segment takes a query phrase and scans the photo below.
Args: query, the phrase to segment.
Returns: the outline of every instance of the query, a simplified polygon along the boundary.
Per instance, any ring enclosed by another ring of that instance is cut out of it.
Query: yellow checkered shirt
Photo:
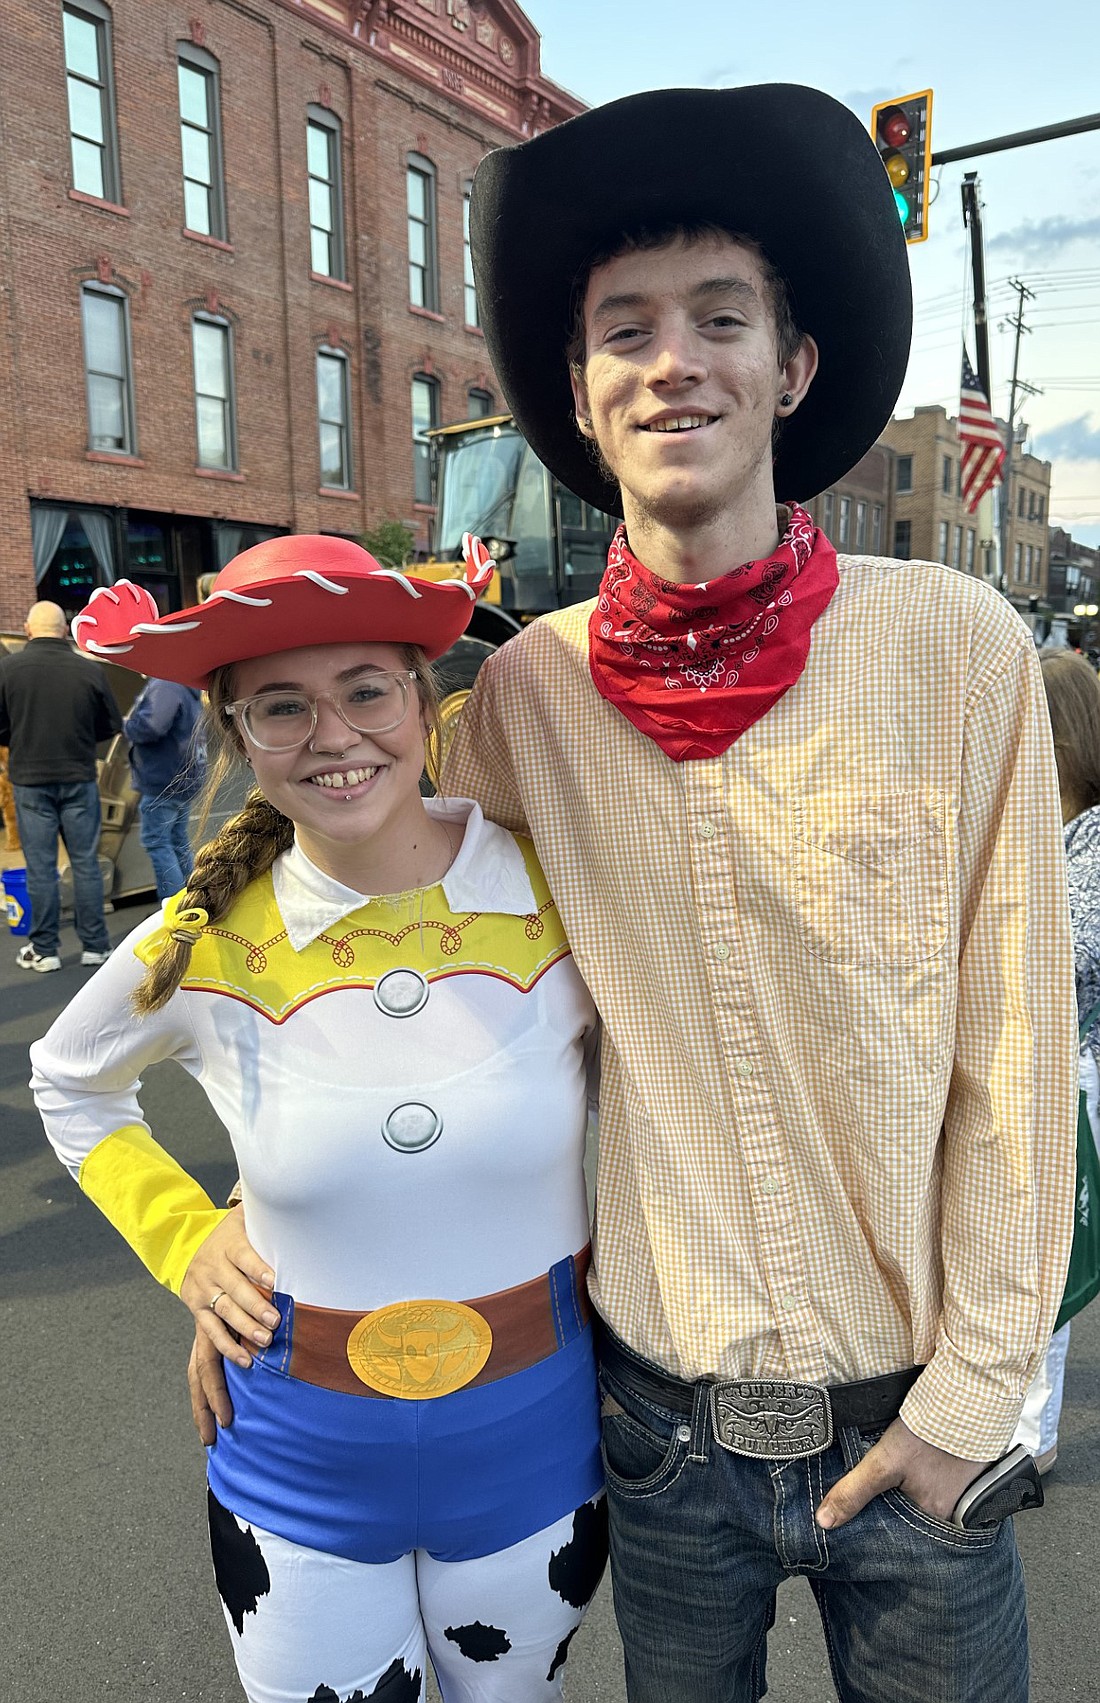
[[[1004,599],[980,582],[931,563],[840,557],[840,589],[816,627],[801,680],[720,758],[674,763],[596,693],[588,670],[588,603],[540,619],[486,663],[464,712],[448,765],[445,790],[477,798],[488,816],[515,830],[529,825],[582,972],[604,1022],[593,1298],[605,1319],[639,1353],[681,1377],[784,1377],[831,1384],[925,1364],[901,1412],[915,1433],[961,1457],[992,1459],[1006,1448],[1061,1297],[1071,1235],[1075,1172],[1076,1020],[1059,795],[1043,689],[1031,635]]]

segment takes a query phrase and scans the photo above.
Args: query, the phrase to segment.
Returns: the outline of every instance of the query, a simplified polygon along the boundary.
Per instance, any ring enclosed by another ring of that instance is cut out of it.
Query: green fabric
[[[1054,1327],[1056,1332],[1100,1293],[1100,1157],[1089,1119],[1085,1093],[1079,1093],[1077,1140],[1077,1175],[1074,1214],[1074,1231],[1064,1296]],[[1081,1023],[1082,1042],[1100,1017],[1099,1003]]]

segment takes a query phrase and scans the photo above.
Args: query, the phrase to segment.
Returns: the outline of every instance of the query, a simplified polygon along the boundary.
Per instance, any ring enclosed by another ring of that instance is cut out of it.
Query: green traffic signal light
[[[881,103],[872,110],[871,132],[891,185],[906,241],[910,243],[926,240],[928,233],[928,184],[931,160],[931,122],[932,90],[925,90],[908,96]]]

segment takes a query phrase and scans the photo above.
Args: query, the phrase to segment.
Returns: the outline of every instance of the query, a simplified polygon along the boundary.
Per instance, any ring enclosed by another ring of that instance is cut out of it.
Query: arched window
[[[324,107],[310,105],[307,118],[307,156],[310,232],[311,269],[314,273],[342,281],[346,280],[346,250],[343,214],[341,123],[337,116]]]
[[[320,485],[337,489],[353,489],[350,432],[350,393],[347,355],[342,351],[321,345],[316,356],[320,473]]]
[[[128,310],[128,301],[123,292],[109,285],[88,283],[82,286],[82,321],[88,413],[88,446],[91,451],[131,455],[135,453],[135,434]]]
[[[63,5],[64,50],[69,116],[70,141],[74,190],[118,204],[122,201],[114,98],[111,29],[111,11],[98,0],[82,0]]]
[[[237,464],[231,327],[226,320],[216,316],[199,312],[192,319],[192,336],[197,452],[197,466],[205,468],[236,471]]]
[[[187,230],[223,241],[228,240],[220,118],[220,78],[218,62],[207,52],[191,43],[178,43],[177,71],[184,200],[184,225]]]
[[[476,289],[472,261],[472,253],[470,239],[470,211],[472,188],[472,183],[468,182],[464,185],[463,196],[463,267],[464,289],[464,322],[467,326],[476,327],[480,326]]]
[[[425,373],[418,373],[413,376],[411,389],[414,483],[414,501],[429,506],[432,501],[431,466],[431,445],[426,433],[440,424],[440,387],[437,379]]]
[[[409,266],[409,300],[411,304],[435,312],[439,312],[436,211],[436,177],[434,164],[422,156],[413,153],[407,160],[407,219]]]

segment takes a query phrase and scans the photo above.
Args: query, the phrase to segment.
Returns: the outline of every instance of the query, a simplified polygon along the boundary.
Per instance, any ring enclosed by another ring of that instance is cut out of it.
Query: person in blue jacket
[[[158,900],[169,898],[185,886],[194,862],[189,833],[190,808],[205,779],[205,753],[196,732],[202,709],[201,693],[195,688],[160,679],[149,679],[122,728],[129,743],[133,784],[140,795],[141,841],[153,866]]]

